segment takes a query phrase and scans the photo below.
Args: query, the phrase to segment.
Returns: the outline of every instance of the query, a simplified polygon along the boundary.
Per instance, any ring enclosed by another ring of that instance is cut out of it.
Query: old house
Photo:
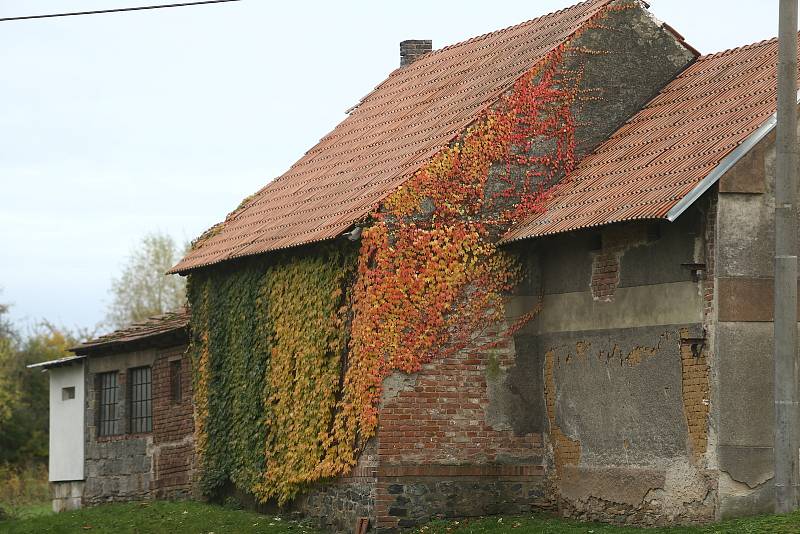
[[[31,366],[44,368],[50,374],[50,457],[49,476],[55,512],[102,502],[159,498],[188,498],[191,494],[194,454],[190,364],[186,356],[188,310],[159,316],[86,342],[72,349],[74,356]]]
[[[659,91],[679,81],[698,55],[674,30],[653,18],[641,2],[596,0],[433,52],[426,40],[401,43],[402,66],[351,110],[347,118],[283,175],[275,179],[199,239],[173,272],[189,275],[200,475],[203,492],[210,497],[233,493],[259,501],[288,503],[345,531],[365,517],[381,532],[411,526],[439,515],[458,516],[549,509],[569,514],[645,523],[709,520],[718,512],[717,478],[704,463],[708,433],[707,357],[712,343],[703,327],[707,197],[672,224],[658,221],[665,204],[688,194],[722,148],[676,185],[641,170],[656,151],[668,149],[674,130],[646,131],[639,143],[666,131],[666,140],[655,140],[634,167],[642,173],[604,198],[588,193],[572,206],[561,187],[584,187],[582,162],[602,157],[606,140],[619,138]],[[556,206],[572,222],[577,208],[612,205],[621,198],[619,219],[592,218],[557,237],[541,238],[533,232]],[[523,265],[524,279],[515,280],[506,258]],[[682,388],[684,376],[696,386],[696,395]],[[650,221],[639,225],[611,224],[636,218]],[[641,203],[628,211],[625,193]],[[497,297],[509,289],[516,296],[510,300]],[[649,212],[659,194],[670,195]],[[635,193],[645,183],[655,191]]]
[[[191,317],[187,336],[185,316],[166,341],[122,334],[77,348],[85,378],[85,502],[197,491],[196,496],[292,506],[342,532],[366,521],[377,531],[390,532],[435,518],[548,510],[570,516],[642,524],[693,522],[772,510],[771,278],[776,42],[771,40],[703,57],[637,0],[589,0],[573,7],[438,50],[423,40],[401,42],[401,66],[351,110],[346,119],[291,167],[201,236],[173,271],[188,276]],[[161,442],[157,401],[153,400],[152,433],[142,432],[130,408],[132,375],[151,365],[152,390],[164,391],[173,361],[180,362],[181,392],[176,430]],[[141,471],[123,477],[122,456]],[[113,421],[103,420],[105,406],[113,406]],[[192,369],[193,405],[186,404]],[[108,388],[128,397],[103,398]],[[184,422],[193,410],[193,432]],[[113,436],[98,435],[108,424]]]

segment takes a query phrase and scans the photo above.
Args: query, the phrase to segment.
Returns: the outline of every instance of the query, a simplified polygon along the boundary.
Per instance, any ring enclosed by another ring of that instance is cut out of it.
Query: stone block
[[[719,407],[719,445],[771,447],[774,415],[773,394],[772,336],[773,332],[773,323],[742,323],[720,322],[717,327],[717,352]]]

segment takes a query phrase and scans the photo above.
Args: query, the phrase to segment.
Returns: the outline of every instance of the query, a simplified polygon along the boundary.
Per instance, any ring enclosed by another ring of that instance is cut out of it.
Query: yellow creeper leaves
[[[347,344],[348,289],[355,264],[355,251],[328,246],[307,254],[293,252],[243,261],[234,270],[223,267],[191,274],[189,296],[192,306],[192,344],[190,348],[195,369],[196,426],[201,485],[206,494],[214,495],[230,481],[262,502],[274,497],[281,504],[294,496],[302,485],[317,479],[317,468],[328,450],[323,446],[330,431],[341,378],[341,360]]]

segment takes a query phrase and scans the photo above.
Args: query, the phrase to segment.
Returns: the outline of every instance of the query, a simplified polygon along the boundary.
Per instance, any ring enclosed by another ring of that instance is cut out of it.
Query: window
[[[66,387],[62,388],[62,401],[71,400],[75,398],[75,387],[73,386],[71,387]]]
[[[152,405],[151,382],[151,367],[140,367],[129,370],[130,394],[130,432],[135,433],[150,432],[152,429]]]
[[[103,373],[99,374],[99,389],[100,399],[98,432],[100,436],[106,436],[118,433],[118,427],[117,423],[119,419],[117,404],[118,398],[118,376],[116,371]]]
[[[179,402],[182,400],[181,395],[181,360],[175,360],[170,362],[170,397],[172,402]]]

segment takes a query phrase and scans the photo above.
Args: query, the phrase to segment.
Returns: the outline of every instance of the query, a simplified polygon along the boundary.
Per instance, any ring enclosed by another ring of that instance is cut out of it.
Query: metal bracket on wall
[[[681,266],[686,269],[690,270],[693,282],[698,282],[705,277],[706,263],[682,263]]]

